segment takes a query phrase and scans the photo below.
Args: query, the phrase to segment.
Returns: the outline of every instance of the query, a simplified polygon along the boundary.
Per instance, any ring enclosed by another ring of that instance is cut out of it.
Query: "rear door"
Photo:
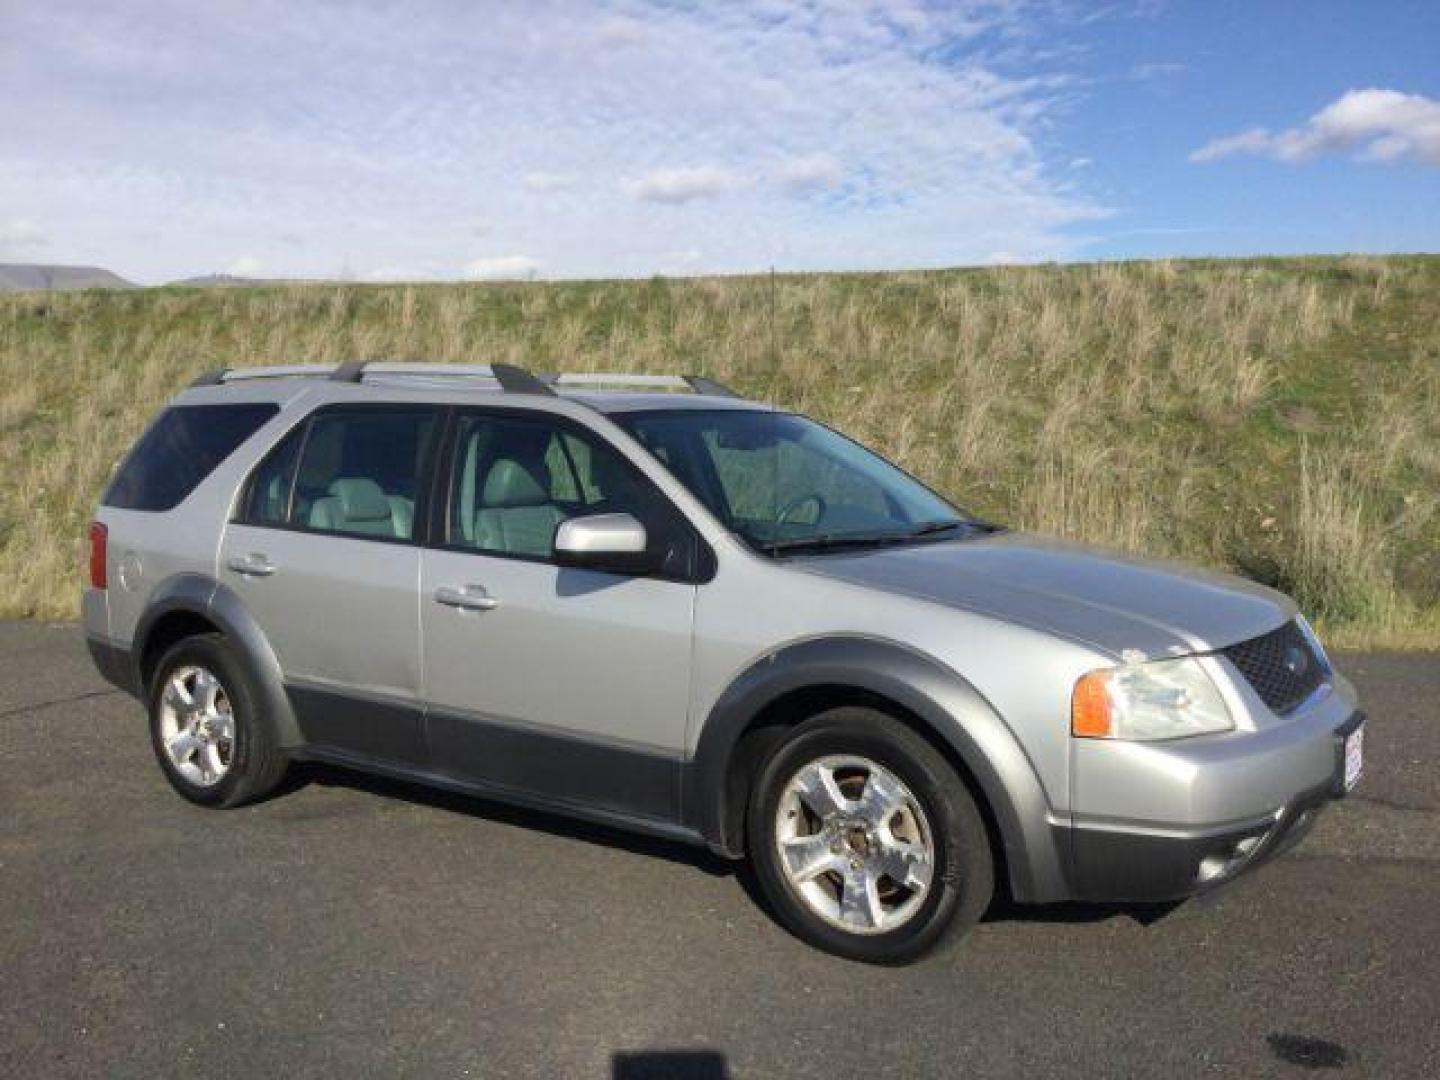
[[[676,508],[627,460],[595,432],[552,414],[462,409],[455,420],[440,474],[449,479],[435,509],[435,536],[422,557],[421,600],[429,738],[436,770],[553,800],[653,819],[676,818],[678,773],[685,746],[698,537]],[[643,577],[558,567],[552,559],[554,531],[568,517],[621,511],[635,514],[667,559],[664,573]]]
[[[322,407],[277,445],[251,476],[234,521],[226,528],[219,559],[221,579],[240,595],[265,632],[278,657],[304,735],[316,745],[367,758],[417,765],[425,761],[420,683],[420,634],[417,591],[420,561],[415,522],[422,519],[429,460],[439,428],[439,409],[430,406],[365,404]]]

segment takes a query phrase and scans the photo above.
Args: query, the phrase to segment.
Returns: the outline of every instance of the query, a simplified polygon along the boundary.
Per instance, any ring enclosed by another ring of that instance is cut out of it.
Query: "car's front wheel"
[[[246,668],[225,636],[207,633],[182,640],[167,651],[156,666],[150,692],[150,724],[153,750],[168,780],[181,795],[196,804],[228,808],[258,799],[269,793],[282,779],[287,763],[261,713]]]
[[[841,707],[804,721],[772,754],[757,777],[747,823],[747,842],[758,880],[781,921],[802,938],[832,953],[872,963],[904,963],[921,956],[948,935],[966,931],[983,913],[993,894],[993,862],[984,821],[964,781],[925,739],[896,719],[869,708]]]

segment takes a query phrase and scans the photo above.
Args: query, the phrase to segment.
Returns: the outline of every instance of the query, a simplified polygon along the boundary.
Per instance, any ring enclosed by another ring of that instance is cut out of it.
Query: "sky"
[[[1440,4],[1429,0],[1093,0],[824,0],[697,3],[678,0],[408,0],[401,2],[174,0],[0,0],[0,262],[100,265],[145,285],[200,274],[400,280],[597,277],[921,267],[1174,256],[1440,250]]]

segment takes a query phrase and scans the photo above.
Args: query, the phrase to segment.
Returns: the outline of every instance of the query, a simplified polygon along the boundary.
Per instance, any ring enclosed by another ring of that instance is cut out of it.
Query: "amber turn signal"
[[[1072,699],[1071,731],[1075,737],[1106,738],[1112,735],[1111,705],[1108,686],[1112,672],[1107,670],[1089,672],[1075,683]]]

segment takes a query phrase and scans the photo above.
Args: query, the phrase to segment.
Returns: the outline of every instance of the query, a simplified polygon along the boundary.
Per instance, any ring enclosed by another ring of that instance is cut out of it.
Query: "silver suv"
[[[1362,721],[1356,699],[1289,598],[1240,579],[1133,559],[1012,532],[968,516],[894,466],[820,423],[746,400],[695,376],[536,376],[512,366],[354,365],[230,370],[202,377],[161,413],[119,468],[94,519],[84,616],[91,653],[103,674],[147,703],[155,755],[170,783],[191,802],[225,808],[265,796],[291,761],[324,761],[693,842],[750,864],[777,917],[800,937],[845,957],[904,962],[974,924],[1000,887],[1016,902],[1172,902],[1231,879],[1300,839],[1324,804],[1353,786],[1361,771]]]

